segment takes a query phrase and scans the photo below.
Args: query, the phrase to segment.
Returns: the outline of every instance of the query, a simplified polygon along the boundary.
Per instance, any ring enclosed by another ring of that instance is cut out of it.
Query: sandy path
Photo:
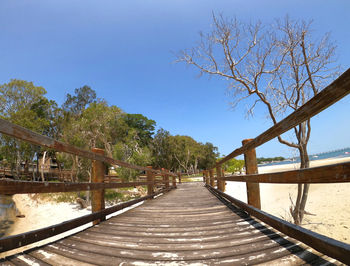
[[[328,236],[344,242],[350,243],[350,183],[339,183],[335,184],[311,184],[306,210],[311,213],[316,214],[315,216],[306,215],[302,225],[306,228]],[[264,184],[260,184],[262,209],[263,210],[276,216],[290,221],[291,217],[289,213],[289,208],[291,205],[289,194],[294,201],[297,193],[297,185]],[[247,203],[245,183],[239,182],[227,182],[227,193]],[[288,165],[259,167],[259,173],[274,172],[297,169],[297,164],[290,164]],[[313,167],[350,161],[349,156],[348,158],[330,159],[311,161],[311,167]]]

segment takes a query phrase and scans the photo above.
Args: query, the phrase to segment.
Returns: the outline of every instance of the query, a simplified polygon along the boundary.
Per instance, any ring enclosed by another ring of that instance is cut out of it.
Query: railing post
[[[154,192],[154,173],[151,171],[146,171],[147,178],[147,182],[152,182],[152,183],[147,185],[147,195],[152,195]],[[152,169],[152,166],[147,166],[147,168]]]
[[[221,165],[219,165],[216,167],[217,181],[217,186],[218,190],[223,191],[222,182],[224,181],[220,180],[222,174]]]
[[[169,175],[167,174],[165,174],[165,188],[168,189],[170,188]],[[167,171],[169,170],[165,169],[166,172],[169,172]]]
[[[166,179],[165,181],[166,178],[164,173],[159,174],[161,175],[162,179],[162,187],[165,188],[166,188]],[[161,168],[161,171],[165,171],[165,169],[163,168]]]
[[[211,169],[209,170],[210,182],[210,186],[214,187],[215,185],[215,184],[214,180],[215,182],[214,178],[213,169]]]
[[[173,188],[177,188],[176,181],[176,175],[172,175],[172,184]]]
[[[226,188],[226,182],[227,181],[223,180],[221,186],[222,184],[222,192],[225,192]],[[222,169],[222,173],[221,177],[225,177],[225,173],[224,169]]]
[[[253,206],[259,209],[261,209],[260,195],[260,191],[259,184],[260,183],[246,182],[248,204]],[[258,172],[256,153],[255,149],[252,149],[245,152],[244,155],[245,162],[246,174],[257,174]],[[246,139],[242,141],[243,146],[249,142],[253,139]]]
[[[100,189],[102,190],[93,190],[92,192],[91,199],[92,213],[100,211],[104,209],[105,209],[104,193],[104,189]],[[95,183],[100,183],[104,182],[105,170],[105,166],[103,162],[95,160],[93,160],[92,163],[92,182]],[[104,149],[94,148],[93,147],[92,152],[103,155],[105,154]],[[93,225],[95,225],[106,219],[104,218],[93,221]]]
[[[205,181],[206,185],[209,185],[210,184],[209,175],[209,171],[207,170],[205,170]]]

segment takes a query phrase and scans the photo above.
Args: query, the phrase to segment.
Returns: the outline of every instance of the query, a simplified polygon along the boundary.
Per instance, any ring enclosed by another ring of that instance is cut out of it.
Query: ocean
[[[309,157],[310,161],[317,160],[327,159],[334,158],[339,158],[350,157],[350,148],[344,148],[342,149],[331,151],[315,154],[309,155]],[[275,162],[263,164],[260,164],[259,167],[277,165],[281,165],[285,164],[296,163],[300,162],[300,157],[297,157],[293,158],[289,158],[284,161],[279,162]]]

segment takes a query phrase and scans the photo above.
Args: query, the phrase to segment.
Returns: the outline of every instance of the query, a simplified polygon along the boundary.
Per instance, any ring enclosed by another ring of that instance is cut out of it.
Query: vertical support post
[[[100,189],[102,190],[93,190],[92,193],[91,197],[92,213],[100,211],[104,209],[105,209],[104,193],[104,189]],[[104,181],[105,171],[105,166],[103,162],[94,160],[92,162],[92,182],[95,183],[101,183]],[[96,148],[92,148],[92,152],[103,155],[105,154],[103,149]],[[95,225],[105,220],[105,216],[104,218],[93,221],[93,225]]]
[[[166,184],[166,179],[165,174],[161,173],[162,181],[162,187],[165,188]],[[161,171],[165,171],[165,169],[163,168],[161,168]]]
[[[226,182],[227,181],[223,180],[221,186],[222,184],[222,192],[225,192],[226,188]],[[225,177],[225,173],[224,169],[222,169],[222,173],[221,177]]]
[[[167,174],[165,174],[165,188],[168,189],[170,188],[169,175]],[[167,172],[169,171],[167,169],[163,169]]]
[[[221,165],[218,165],[216,168],[217,180],[217,184],[218,190],[223,191],[222,188],[222,180],[220,180],[222,172],[221,167]]]
[[[147,178],[147,182],[152,182],[152,183],[147,185],[147,195],[152,195],[154,192],[154,173],[151,171],[146,171]],[[152,169],[152,166],[147,166],[147,168]]]
[[[260,195],[260,191],[259,184],[260,183],[246,182],[247,194],[248,204],[253,206],[259,209],[261,209]],[[256,153],[255,149],[252,149],[245,152],[244,155],[245,162],[246,174],[257,174],[258,172]],[[242,141],[243,146],[249,142],[253,139],[246,139]]]
[[[177,188],[176,181],[176,175],[172,175],[172,184],[173,188]]]
[[[207,170],[205,170],[205,181],[206,185],[209,185],[210,184],[209,175],[209,171]]]
[[[210,182],[210,186],[214,187],[215,186],[213,169],[211,169],[209,170]]]

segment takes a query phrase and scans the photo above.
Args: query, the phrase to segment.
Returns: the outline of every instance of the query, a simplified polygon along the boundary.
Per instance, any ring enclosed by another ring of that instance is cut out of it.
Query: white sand
[[[316,216],[306,215],[302,226],[308,229],[344,242],[350,243],[350,183],[339,183],[335,184],[311,184],[306,209],[309,212]],[[265,184],[260,184],[262,210],[281,218],[292,221],[289,211],[291,204],[289,196],[295,201],[297,190],[297,185]],[[242,182],[227,182],[226,192],[232,196],[247,203],[246,190],[246,185]],[[299,164],[289,164],[287,165],[267,166],[259,167],[259,173],[276,172],[297,169]],[[346,158],[311,161],[311,167],[313,167],[350,161],[350,157]]]

